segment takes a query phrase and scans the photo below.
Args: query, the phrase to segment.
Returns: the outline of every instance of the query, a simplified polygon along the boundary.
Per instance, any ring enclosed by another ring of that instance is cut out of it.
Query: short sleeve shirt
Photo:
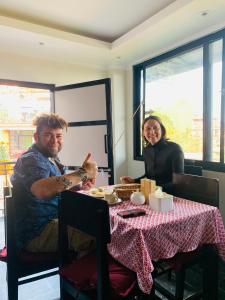
[[[51,198],[47,199],[38,199],[30,191],[32,184],[38,180],[54,176],[59,176],[64,172],[64,168],[57,165],[42,153],[35,144],[18,159],[14,169],[14,173],[11,178],[11,180],[16,196],[15,202],[16,210],[16,223],[17,239],[18,241],[17,246],[19,249],[24,247],[29,241],[38,236],[46,224],[58,217],[58,203],[60,195],[58,194]]]

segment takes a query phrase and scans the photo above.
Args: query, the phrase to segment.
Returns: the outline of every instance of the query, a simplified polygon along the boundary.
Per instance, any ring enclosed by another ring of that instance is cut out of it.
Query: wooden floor
[[[59,279],[58,275],[50,278],[44,279],[27,284],[19,286],[19,300],[56,300],[60,299],[59,284]],[[5,263],[0,262],[0,300],[7,300],[7,293],[6,272],[6,268]],[[3,219],[4,218],[0,217],[0,250],[4,245],[4,228]]]

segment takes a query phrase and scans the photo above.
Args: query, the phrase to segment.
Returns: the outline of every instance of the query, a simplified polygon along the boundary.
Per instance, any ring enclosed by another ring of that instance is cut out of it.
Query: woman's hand
[[[82,167],[87,173],[88,177],[87,184],[88,187],[90,183],[90,186],[95,183],[96,178],[98,170],[97,164],[96,162],[91,160],[91,153],[88,153],[87,156],[84,161],[82,165]]]
[[[120,179],[121,183],[125,184],[134,183],[135,182],[134,178],[133,178],[129,176],[124,176],[120,177]]]

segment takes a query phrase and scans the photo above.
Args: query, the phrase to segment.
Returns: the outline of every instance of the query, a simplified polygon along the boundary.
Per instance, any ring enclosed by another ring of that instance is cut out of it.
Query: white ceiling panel
[[[155,1],[145,0],[57,0],[0,0],[0,52],[17,54],[24,56],[74,64],[83,64],[104,69],[115,68],[126,68],[130,65],[161,53],[161,49],[171,49],[196,38],[225,27],[225,0],[159,0]]]
[[[0,13],[3,15],[14,17],[24,21],[32,22],[37,24],[62,30],[106,41],[111,42],[124,34],[155,14],[176,0],[159,0],[155,1],[145,0],[76,0],[66,0],[62,1],[58,0],[28,0],[0,0]]]

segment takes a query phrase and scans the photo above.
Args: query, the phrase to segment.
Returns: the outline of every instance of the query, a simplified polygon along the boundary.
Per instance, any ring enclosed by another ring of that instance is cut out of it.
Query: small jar
[[[131,195],[130,200],[131,198],[131,203],[135,205],[143,205],[145,202],[145,197],[143,193],[141,192],[133,192]]]

